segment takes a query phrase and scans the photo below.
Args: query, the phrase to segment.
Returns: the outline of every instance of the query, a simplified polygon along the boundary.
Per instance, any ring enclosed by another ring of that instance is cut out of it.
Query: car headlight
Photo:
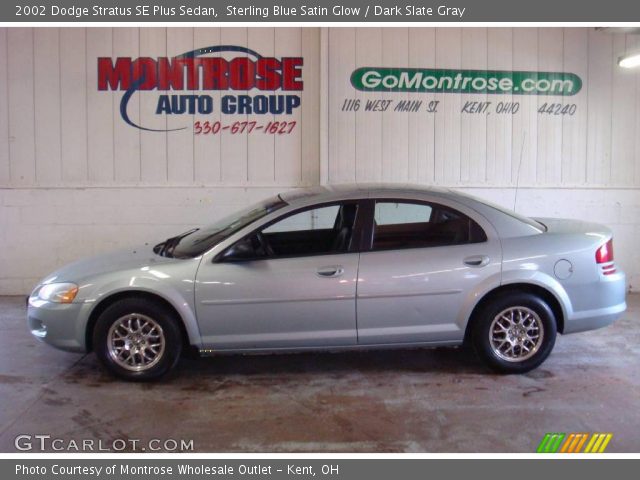
[[[43,285],[38,291],[37,296],[40,300],[57,303],[72,303],[78,292],[78,286],[73,283],[51,283]]]

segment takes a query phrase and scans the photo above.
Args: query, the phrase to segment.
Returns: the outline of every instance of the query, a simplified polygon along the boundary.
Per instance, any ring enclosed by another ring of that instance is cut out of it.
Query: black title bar
[[[600,22],[604,23],[617,22],[631,23],[640,21],[640,2],[625,0],[594,1],[544,0],[527,1],[501,0],[439,0],[431,1],[347,0],[332,2],[318,2],[299,0],[282,0],[271,3],[239,1],[185,0],[162,1],[98,0],[7,0],[0,2],[0,22],[20,23],[25,22],[199,22],[207,23],[288,22],[423,22],[427,23],[440,22]]]

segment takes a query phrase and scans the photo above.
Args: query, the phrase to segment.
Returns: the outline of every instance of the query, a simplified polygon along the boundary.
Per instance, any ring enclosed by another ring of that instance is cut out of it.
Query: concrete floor
[[[14,438],[20,434],[47,434],[66,439],[100,439],[108,445],[114,439],[193,439],[195,451],[266,452],[533,452],[546,432],[613,432],[608,452],[640,452],[640,295],[629,296],[629,310],[623,319],[607,329],[559,338],[553,354],[541,368],[522,376],[500,376],[486,372],[468,352],[452,349],[189,359],[182,360],[176,374],[163,383],[138,384],[115,381],[102,371],[93,355],[76,355],[57,351],[32,339],[25,326],[24,299],[0,296],[0,452],[14,452]]]

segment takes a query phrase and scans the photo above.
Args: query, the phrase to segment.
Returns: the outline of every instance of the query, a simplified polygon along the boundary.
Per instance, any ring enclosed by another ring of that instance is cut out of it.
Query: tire
[[[511,292],[499,296],[485,305],[473,320],[471,335],[472,344],[476,353],[487,366],[498,372],[508,374],[524,373],[538,367],[550,354],[555,344],[557,325],[553,312],[546,302],[536,295],[528,293]]]
[[[165,308],[147,299],[128,298],[116,301],[102,312],[97,321],[93,333],[93,347],[98,358],[104,367],[112,374],[124,380],[143,381],[158,379],[173,369],[179,360],[183,345],[181,331],[174,316]]]

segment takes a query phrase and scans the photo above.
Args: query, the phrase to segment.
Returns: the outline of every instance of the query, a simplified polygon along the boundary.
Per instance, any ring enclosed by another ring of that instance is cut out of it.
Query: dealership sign
[[[573,73],[555,72],[476,70],[363,67],[355,70],[351,76],[351,85],[358,90],[375,92],[457,93],[478,94],[546,95],[572,96],[579,92],[582,86],[582,79]]]
[[[187,128],[159,129],[148,128],[133,121],[129,115],[128,106],[131,99],[137,92],[150,91],[158,92],[154,115],[174,116],[179,115],[208,115],[217,110],[222,114],[255,115],[290,115],[301,105],[299,94],[283,92],[298,92],[303,90],[302,71],[303,57],[264,57],[255,51],[244,47],[231,45],[222,45],[202,48],[173,57],[138,57],[98,58],[98,91],[123,91],[120,106],[121,117],[128,125],[147,131],[164,131],[183,130]],[[214,103],[213,91],[221,92],[219,104]],[[222,53],[238,55],[231,58],[222,57]]]

